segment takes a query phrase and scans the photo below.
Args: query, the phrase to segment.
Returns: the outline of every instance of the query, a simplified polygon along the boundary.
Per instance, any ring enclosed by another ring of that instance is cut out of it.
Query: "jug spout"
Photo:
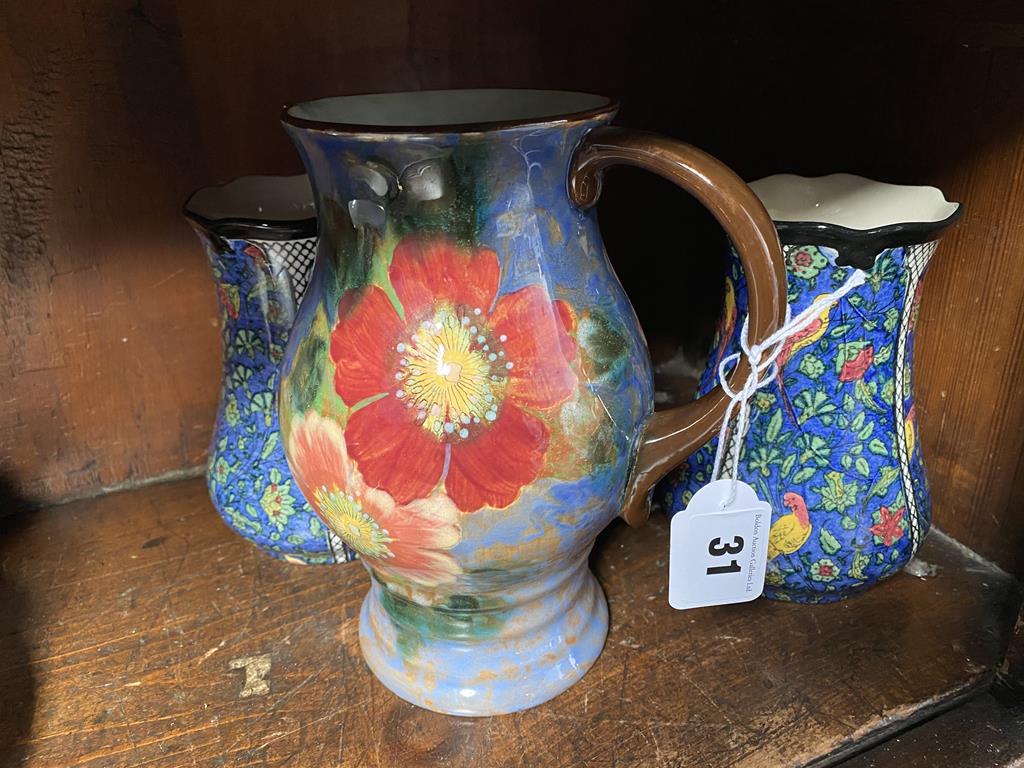
[[[501,248],[503,242],[516,238],[534,238],[534,255],[552,240],[562,248],[570,233],[550,231],[571,217],[571,204],[566,191],[566,179],[573,149],[588,131],[611,120],[617,107],[605,97],[552,91],[501,91],[483,90],[402,93],[323,99],[287,109],[282,118],[305,163],[313,184],[325,239],[320,246],[336,255],[371,250],[365,239],[399,238],[405,233],[439,231],[463,243],[489,242],[500,255],[521,252],[521,247]]]

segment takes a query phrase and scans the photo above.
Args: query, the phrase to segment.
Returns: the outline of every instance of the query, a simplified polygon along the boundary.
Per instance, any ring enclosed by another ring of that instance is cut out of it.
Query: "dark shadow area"
[[[9,766],[21,765],[28,749],[23,741],[28,737],[33,718],[36,695],[36,686],[30,662],[30,653],[23,634],[31,612],[25,591],[19,583],[15,565],[6,558],[11,543],[29,523],[38,506],[20,495],[8,477],[0,473],[0,765]]]

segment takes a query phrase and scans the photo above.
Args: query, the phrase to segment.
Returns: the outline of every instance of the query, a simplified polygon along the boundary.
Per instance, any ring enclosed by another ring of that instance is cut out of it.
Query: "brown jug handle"
[[[602,173],[607,166],[621,164],[643,168],[664,177],[689,192],[714,214],[733,242],[746,275],[749,299],[749,334],[752,345],[768,337],[784,322],[787,289],[784,264],[778,236],[770,217],[759,198],[733,171],[706,153],[680,141],[648,133],[614,127],[600,127],[590,132],[582,141],[570,166],[569,191],[574,204],[585,209],[595,204],[601,192]],[[654,484],[706,442],[719,429],[729,401],[720,386],[689,404],[653,413],[643,431],[623,499],[622,516],[630,525],[640,525],[649,516],[649,496]],[[737,388],[750,372],[748,362],[742,358],[730,378],[731,384]]]

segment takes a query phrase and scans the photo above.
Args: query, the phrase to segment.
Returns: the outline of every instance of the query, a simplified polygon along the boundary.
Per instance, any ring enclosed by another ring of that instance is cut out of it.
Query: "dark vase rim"
[[[963,205],[956,202],[956,209],[944,219],[933,221],[902,222],[869,229],[854,229],[840,225],[810,221],[774,221],[781,244],[789,246],[823,246],[835,249],[840,253],[841,260],[836,263],[867,269],[872,265],[877,254],[889,248],[921,244],[936,240],[944,230],[955,223],[963,215]]]
[[[258,218],[239,216],[207,217],[192,209],[193,201],[198,194],[210,189],[227,187],[242,180],[256,178],[283,179],[294,178],[303,174],[294,174],[262,176],[258,174],[245,174],[222,184],[206,184],[193,190],[182,205],[181,212],[184,218],[204,230],[225,239],[254,239],[272,241],[283,241],[316,237],[318,232],[318,223],[316,215],[294,219]]]
[[[284,106],[280,114],[280,119],[283,125],[319,133],[369,135],[388,134],[417,135],[479,133],[526,126],[556,126],[593,120],[605,117],[609,120],[620,110],[618,100],[581,91],[571,91],[519,88],[481,88],[477,89],[437,89],[414,91],[367,92],[329,96],[294,103]],[[295,109],[318,102],[351,97],[367,97],[392,95],[457,93],[471,91],[512,94],[535,92],[561,93],[570,96],[600,98],[604,102],[592,108],[530,117],[465,122],[412,124],[358,123],[323,120],[300,117],[292,113]]]

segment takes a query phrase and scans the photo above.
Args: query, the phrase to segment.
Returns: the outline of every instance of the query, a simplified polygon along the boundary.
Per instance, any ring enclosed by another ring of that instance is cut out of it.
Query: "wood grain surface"
[[[12,0],[0,6],[0,469],[23,495],[52,501],[201,466],[219,389],[215,298],[203,256],[179,215],[180,202],[195,187],[249,173],[295,173],[299,160],[276,122],[283,103],[331,93],[438,87],[513,86],[562,87],[608,93],[623,102],[620,124],[665,132],[704,147],[750,179],[783,170],[811,174],[846,170],[894,182],[935,184],[966,206],[966,217],[941,245],[926,283],[917,355],[922,440],[941,526],[1006,569],[1024,572],[1024,524],[1012,502],[1024,492],[1024,91],[1024,7],[1016,0],[831,3],[632,3],[526,0],[513,3],[395,0],[364,3],[311,0],[298,11],[275,0]],[[721,232],[699,205],[655,178],[624,171],[601,200],[601,216],[607,249],[651,336],[700,350],[718,313],[721,278]]]
[[[751,604],[681,612],[670,610],[665,598],[667,529],[660,519],[637,531],[618,524],[603,536],[593,560],[611,605],[612,627],[605,652],[582,682],[550,703],[520,714],[477,721],[436,715],[403,703],[375,682],[358,654],[357,615],[368,577],[359,565],[305,568],[268,559],[231,534],[210,509],[202,482],[192,480],[159,485],[39,512],[1,540],[0,557],[5,628],[0,646],[0,751],[14,765],[61,768],[208,766],[588,766],[664,768],[671,766],[801,766],[816,759],[831,762],[986,687],[1000,658],[1020,597],[1010,579],[933,534],[922,553],[938,572],[925,580],[902,574],[852,601],[813,608],[760,601]]]

